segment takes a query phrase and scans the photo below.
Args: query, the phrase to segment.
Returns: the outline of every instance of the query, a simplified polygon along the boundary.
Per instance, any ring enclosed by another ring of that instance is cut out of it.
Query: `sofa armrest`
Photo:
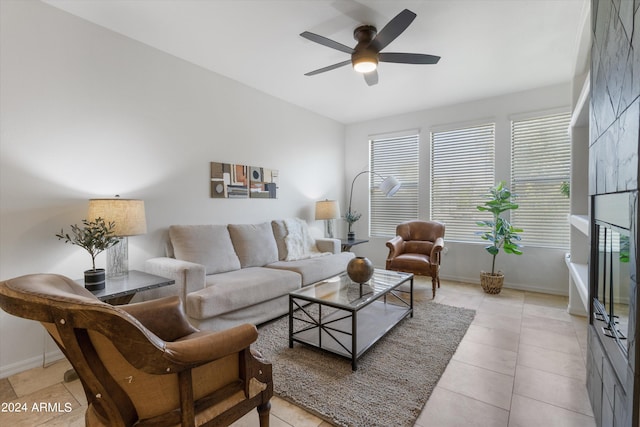
[[[341,252],[341,243],[339,239],[331,238],[320,238],[316,240],[316,245],[319,251],[324,252],[330,252],[336,254]]]
[[[166,257],[159,257],[147,260],[144,266],[144,270],[148,273],[172,279],[175,281],[175,285],[163,287],[158,289],[171,293],[169,294],[179,296],[183,304],[186,304],[186,297],[189,293],[205,288],[205,266],[200,264],[175,259]],[[168,293],[163,295],[154,295],[154,299],[161,296],[168,296]],[[153,290],[144,292],[150,292],[155,290]]]

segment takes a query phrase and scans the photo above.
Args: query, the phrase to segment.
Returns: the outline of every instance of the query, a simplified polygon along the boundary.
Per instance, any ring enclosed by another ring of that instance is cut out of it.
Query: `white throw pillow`
[[[284,220],[287,230],[287,234],[285,238],[285,242],[287,250],[287,256],[285,260],[290,261],[310,258],[323,255],[323,253],[318,250],[314,239],[310,233],[306,222],[298,218]]]

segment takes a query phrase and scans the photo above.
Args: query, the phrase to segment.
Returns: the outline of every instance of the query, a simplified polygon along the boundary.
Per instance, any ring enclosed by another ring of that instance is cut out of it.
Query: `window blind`
[[[560,190],[562,182],[570,182],[570,165],[571,147],[569,133],[570,113],[563,113],[512,122],[511,191],[519,196],[515,199],[520,208],[511,212],[511,221],[514,226],[525,230],[521,233],[523,244],[530,246],[539,246],[561,248],[568,248],[570,240],[570,226],[567,219],[570,209],[570,201]]]
[[[370,170],[375,173],[370,173],[370,236],[375,237],[389,237],[395,235],[396,226],[401,222],[418,218],[418,192],[419,135],[376,139],[370,140]],[[382,180],[391,175],[398,179],[402,186],[392,197],[388,198],[376,188]]]
[[[494,184],[494,163],[495,123],[484,125],[431,133],[431,184],[430,219],[446,223],[446,239],[457,241],[479,241],[475,234],[479,229],[475,221],[491,218],[488,214],[477,211],[476,206],[483,203],[483,197]]]

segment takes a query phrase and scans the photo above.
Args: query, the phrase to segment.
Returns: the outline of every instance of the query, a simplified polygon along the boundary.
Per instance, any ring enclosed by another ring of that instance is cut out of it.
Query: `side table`
[[[130,270],[127,276],[115,278],[107,278],[104,289],[93,291],[92,292],[97,298],[112,305],[123,305],[129,303],[136,293],[142,291],[174,284],[174,280],[136,270]],[[84,280],[79,278],[76,282],[84,287]]]
[[[350,251],[351,247],[360,244],[368,242],[370,240],[362,239],[340,239],[342,252],[346,252]]]

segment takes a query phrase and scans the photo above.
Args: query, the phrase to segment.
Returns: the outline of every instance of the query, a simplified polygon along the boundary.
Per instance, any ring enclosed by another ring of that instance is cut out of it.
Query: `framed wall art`
[[[262,198],[273,199],[277,198],[278,178],[278,170],[270,169],[261,167],[227,163],[215,162],[210,162],[210,188],[211,198]]]

